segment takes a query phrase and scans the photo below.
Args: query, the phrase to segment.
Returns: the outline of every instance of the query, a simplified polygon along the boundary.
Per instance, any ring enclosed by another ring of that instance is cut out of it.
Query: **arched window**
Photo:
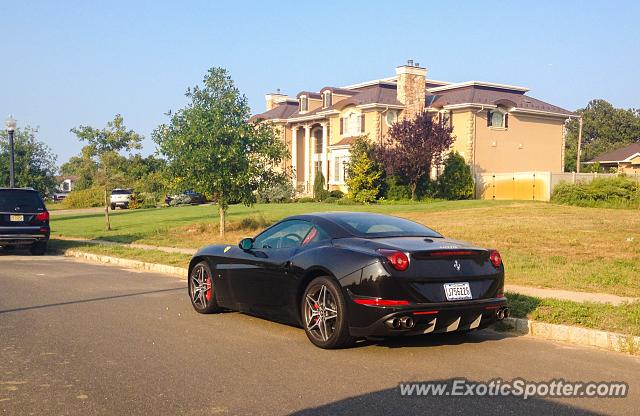
[[[308,100],[306,95],[302,95],[301,97],[300,95],[300,112],[304,112],[308,111]]]
[[[487,126],[497,128],[508,128],[508,113],[507,113],[500,109],[492,110],[487,112]]]
[[[357,136],[361,134],[365,131],[365,114],[360,114],[353,111],[347,113],[345,117],[341,117],[340,122],[340,131],[341,135],[348,137]]]

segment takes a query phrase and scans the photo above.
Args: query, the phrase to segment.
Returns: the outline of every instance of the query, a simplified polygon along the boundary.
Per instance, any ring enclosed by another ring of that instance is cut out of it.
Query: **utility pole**
[[[582,139],[583,119],[581,115],[579,118],[579,125],[578,140],[577,151],[576,172],[580,174],[580,170],[581,164],[580,165],[581,158],[581,151]]]

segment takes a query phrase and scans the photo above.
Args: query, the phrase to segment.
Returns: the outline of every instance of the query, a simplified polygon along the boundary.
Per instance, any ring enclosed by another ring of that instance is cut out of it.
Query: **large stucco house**
[[[422,111],[429,111],[442,122],[452,123],[455,140],[452,148],[460,153],[472,167],[475,173],[538,171],[562,172],[564,164],[564,124],[573,113],[526,95],[528,88],[485,82],[473,81],[457,83],[431,80],[427,76],[427,69],[409,60],[406,65],[397,67],[395,76],[341,87],[325,87],[318,91],[301,91],[294,98],[279,92],[266,94],[266,111],[253,117],[254,120],[270,121],[277,127],[281,138],[287,145],[292,156],[285,167],[292,167],[296,176],[294,180],[297,190],[302,193],[310,192],[316,172],[322,171],[330,188],[345,190],[345,174],[350,145],[358,136],[365,135],[372,141],[381,142],[391,125],[401,117],[411,117]]]

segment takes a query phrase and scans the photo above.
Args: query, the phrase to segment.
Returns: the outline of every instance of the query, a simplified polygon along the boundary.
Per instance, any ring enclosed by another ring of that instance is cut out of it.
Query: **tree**
[[[325,189],[325,179],[323,174],[321,171],[317,171],[314,179],[313,190],[313,196],[316,201],[322,201],[328,197],[330,192]]]
[[[121,115],[117,114],[112,121],[108,122],[106,127],[100,130],[87,126],[81,126],[70,130],[81,140],[88,143],[84,151],[93,156],[97,168],[95,173],[94,184],[103,187],[104,191],[105,216],[106,230],[111,230],[109,214],[109,191],[115,187],[120,186],[125,180],[125,174],[121,168],[123,156],[119,152],[126,151],[130,152],[141,147],[142,136],[131,130],[127,130]]]
[[[27,126],[14,131],[14,161],[15,183],[17,187],[31,187],[37,190],[44,196],[52,194],[55,188],[56,156],[49,147],[37,139],[38,129]],[[9,168],[10,152],[7,133],[3,129],[0,133],[0,184],[8,186],[10,173]]]
[[[428,177],[432,165],[441,163],[443,153],[453,144],[452,128],[434,121],[431,114],[424,112],[411,119],[405,119],[392,125],[383,144],[377,148],[377,156],[389,176],[396,175],[409,182],[412,200],[417,200],[417,188],[420,181]]]
[[[246,97],[240,93],[226,70],[222,68],[211,68],[204,78],[203,85],[188,89],[185,95],[190,101],[186,107],[172,114],[169,124],[159,126],[154,132],[153,137],[159,148],[159,152],[167,159],[168,172],[173,178],[173,187],[192,188],[211,195],[218,204],[220,220],[220,236],[225,236],[225,215],[230,203],[239,202],[249,206],[255,202],[257,191],[285,179],[286,173],[277,168],[288,154],[285,144],[278,138],[272,125],[268,123],[249,123],[250,111]]]
[[[581,153],[581,161],[588,161],[600,154],[622,147],[630,143],[640,141],[640,109],[627,109],[617,108],[605,100],[601,99],[595,99],[590,101],[586,107],[575,111],[583,117],[583,133]],[[578,128],[578,119],[571,119],[567,124],[567,132],[565,144],[565,171],[576,171]]]
[[[60,173],[65,176],[76,176],[77,178],[74,184],[74,190],[84,190],[92,187],[98,171],[98,165],[95,159],[94,149],[90,146],[84,146],[81,151],[81,155],[72,157],[60,167]]]
[[[440,195],[446,199],[453,200],[469,199],[473,197],[473,179],[470,167],[459,153],[455,152],[451,152],[446,159],[444,170],[438,181]]]
[[[361,136],[354,141],[350,148],[350,160],[347,167],[347,175],[346,182],[348,189],[348,198],[355,200],[357,202],[369,203],[376,200],[380,192],[381,185],[383,178],[383,170],[375,159],[375,148],[368,140],[366,136]]]

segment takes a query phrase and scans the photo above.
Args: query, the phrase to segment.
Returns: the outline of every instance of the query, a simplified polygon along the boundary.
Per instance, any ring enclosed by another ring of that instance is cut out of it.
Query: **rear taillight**
[[[407,300],[392,300],[376,298],[356,298],[352,300],[358,304],[362,305],[373,306],[381,306],[386,307],[401,306],[405,306],[410,304]]]
[[[395,250],[380,249],[376,251],[385,257],[393,268],[399,271],[404,271],[408,268],[409,264],[409,258],[404,252]]]
[[[497,250],[492,250],[491,249],[489,258],[494,267],[497,268],[502,264],[501,256]]]
[[[49,220],[50,216],[48,211],[43,211],[45,212],[38,213],[35,217],[36,220],[39,221],[45,222]]]

